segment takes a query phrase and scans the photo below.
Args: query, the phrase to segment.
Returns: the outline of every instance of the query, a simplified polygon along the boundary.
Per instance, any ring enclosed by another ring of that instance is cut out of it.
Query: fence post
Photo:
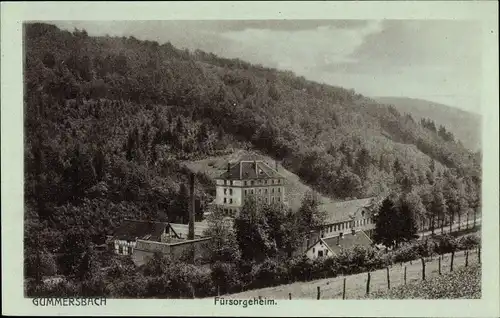
[[[455,251],[452,251],[451,256],[450,271],[451,273],[453,270],[453,266]]]
[[[422,266],[422,280],[425,280],[425,261],[423,257],[421,258]]]
[[[292,294],[290,292],[289,294],[289,300],[293,299],[292,298]]]
[[[342,298],[344,301],[345,297],[346,282],[346,278],[344,276],[343,283],[343,294]]]
[[[438,271],[439,275],[443,274],[441,272],[441,255],[438,259]]]
[[[368,297],[370,290],[370,281],[371,275],[369,271],[367,274],[367,281],[366,290],[366,294]]]
[[[465,267],[469,266],[468,265],[468,256],[469,254],[467,249],[465,252]]]
[[[389,267],[386,268],[387,276],[387,281],[388,289],[390,289],[390,280]]]
[[[405,265],[404,270],[404,285],[406,285],[407,275],[407,268]]]
[[[480,265],[481,263],[481,248],[479,245],[478,250],[478,261]]]
[[[317,300],[321,299],[320,298],[321,293],[320,288],[320,286],[317,286]]]

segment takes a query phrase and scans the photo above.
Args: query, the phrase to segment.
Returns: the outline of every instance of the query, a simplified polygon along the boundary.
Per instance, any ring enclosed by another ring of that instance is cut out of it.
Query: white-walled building
[[[254,196],[257,202],[266,203],[285,203],[285,177],[278,172],[277,163],[274,169],[262,160],[254,160],[250,161],[240,161],[234,164],[228,164],[227,169],[223,174],[216,179],[216,198],[212,205],[214,208],[222,210],[226,216],[236,216],[242,207],[247,197]]]
[[[349,249],[355,246],[359,246],[368,247],[372,245],[372,240],[367,236],[365,232],[361,230],[357,231],[353,229],[347,233],[340,233],[334,236],[328,237],[324,237],[320,238],[306,250],[305,254],[309,259],[313,260],[317,258],[328,257],[334,256],[341,252],[344,249]]]

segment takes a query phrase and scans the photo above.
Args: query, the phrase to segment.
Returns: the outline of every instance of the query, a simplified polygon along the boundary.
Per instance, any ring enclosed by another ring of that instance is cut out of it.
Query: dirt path
[[[317,295],[317,287],[320,286],[321,299],[342,299],[343,285],[344,276],[337,277],[318,280],[307,282],[300,282],[261,289],[253,290],[235,294],[228,295],[224,295],[225,298],[252,298],[261,296],[272,299],[289,299],[290,292],[292,299],[316,299]],[[389,268],[390,280],[390,286],[395,287],[404,284],[404,268],[406,267],[407,282],[422,280],[422,264],[420,260],[394,265]],[[346,299],[359,299],[365,296],[366,290],[367,272],[358,274],[346,276]],[[386,269],[371,272],[370,292],[382,290],[387,290],[387,273]],[[425,273],[426,279],[432,277],[439,275],[438,270],[439,261],[437,256],[426,260]],[[454,262],[454,269],[465,265],[465,251],[460,251],[455,253]],[[450,271],[450,266],[451,254],[445,254],[441,262],[441,272],[445,273]],[[477,250],[473,251],[469,251],[468,264],[473,264],[478,262]]]

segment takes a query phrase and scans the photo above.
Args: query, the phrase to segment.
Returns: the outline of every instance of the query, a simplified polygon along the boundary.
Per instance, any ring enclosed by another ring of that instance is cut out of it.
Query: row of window
[[[350,228],[354,225],[355,227],[369,224],[373,223],[371,219],[361,219],[359,220],[351,221],[330,225],[330,226],[326,228],[325,232],[332,232],[336,231]]]
[[[265,189],[257,189],[255,190],[255,194],[260,194],[265,193],[263,194],[268,194],[268,188],[263,188]],[[244,190],[245,195],[248,194],[254,194],[254,189],[247,189],[249,190]],[[276,193],[281,193],[281,188],[279,187],[276,188]],[[271,188],[270,194],[271,193],[275,193],[275,188]]]
[[[265,185],[282,184],[283,182],[283,180],[279,179],[265,179],[263,180],[248,180],[244,181],[244,186]],[[232,186],[232,182],[231,180],[231,184]]]
[[[117,253],[121,255],[131,255],[133,251],[132,247],[131,246],[125,247],[121,245],[120,244],[116,250]]]
[[[226,195],[229,189],[229,195],[232,195],[233,193],[233,189],[229,188],[230,189],[225,188],[224,190],[224,194]]]
[[[323,255],[323,250],[318,250],[318,257],[322,257]],[[328,250],[327,248],[325,251],[325,256],[327,256],[329,251]],[[312,250],[313,254],[315,253],[315,249],[314,246]]]
[[[228,204],[227,203],[231,204],[233,203],[233,199],[231,198],[224,198],[223,200],[224,204]],[[281,197],[271,197],[271,203],[277,202],[281,202]],[[263,199],[265,199],[265,203],[269,203],[269,201],[267,197]],[[262,201],[262,197],[258,197],[258,201]]]

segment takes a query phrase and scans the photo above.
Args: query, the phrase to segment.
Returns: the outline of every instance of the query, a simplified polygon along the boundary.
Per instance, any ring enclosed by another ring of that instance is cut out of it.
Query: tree
[[[241,253],[242,260],[255,260],[259,261],[272,256],[276,255],[277,251],[276,244],[269,235],[269,226],[265,218],[257,211],[258,205],[255,199],[250,196],[245,202],[238,216],[234,221],[235,232]]]
[[[302,200],[301,205],[297,213],[298,214],[299,226],[300,232],[304,234],[308,233],[312,230],[316,229],[322,225],[323,225],[326,217],[326,213],[322,210],[319,209],[319,202],[315,193],[311,192],[307,192],[304,196]]]
[[[399,233],[397,216],[398,212],[393,199],[388,196],[383,202],[378,212],[375,216],[375,225],[374,234],[373,238],[376,243],[380,243],[388,247],[393,247],[397,238]]]
[[[91,279],[97,275],[99,271],[99,266],[96,254],[94,250],[90,244],[86,251],[81,260],[78,271],[78,276],[82,281]]]
[[[434,187],[433,191],[432,212],[431,210],[432,216],[432,232],[434,235],[434,230],[435,224],[434,222],[437,215],[437,221],[441,228],[441,233],[445,232],[444,231],[444,219],[446,212],[446,203],[441,186],[437,183]]]
[[[220,210],[216,210],[211,213],[207,219],[208,227],[204,234],[206,236],[211,238],[208,244],[208,249],[210,252],[210,263],[219,262],[237,262],[241,256],[235,232],[231,225],[227,223],[222,212]]]

